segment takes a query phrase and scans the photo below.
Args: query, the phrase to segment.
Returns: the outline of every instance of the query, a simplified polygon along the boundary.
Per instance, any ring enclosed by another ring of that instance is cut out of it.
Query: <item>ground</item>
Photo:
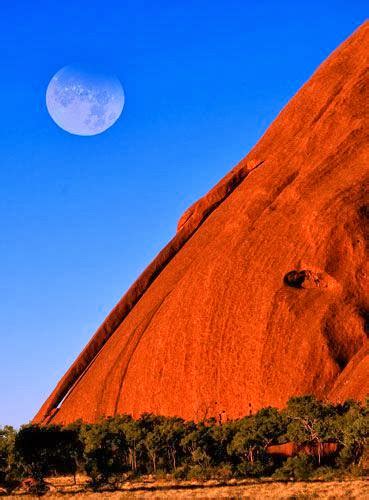
[[[254,499],[275,498],[287,499],[328,498],[343,498],[347,499],[356,498],[369,498],[369,478],[365,478],[354,480],[337,481],[291,482],[279,482],[268,480],[233,480],[221,482],[215,481],[198,482],[194,481],[184,481],[180,482],[151,480],[131,482],[127,482],[117,491],[92,492],[84,490],[85,482],[84,478],[78,478],[77,484],[73,486],[71,478],[59,478],[51,480],[51,491],[44,496],[48,499],[52,498],[85,499],[110,499],[115,500],[129,498],[233,498],[250,498]],[[25,499],[38,498],[19,493],[2,498]]]

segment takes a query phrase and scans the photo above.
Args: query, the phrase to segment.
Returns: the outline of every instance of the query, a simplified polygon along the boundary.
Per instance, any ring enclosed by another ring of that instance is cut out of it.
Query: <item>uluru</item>
[[[125,294],[57,385],[33,420],[38,423],[69,423],[78,419],[93,423],[101,416],[126,413],[138,416],[145,412],[197,420],[212,417],[230,419],[241,417],[269,405],[280,407],[293,395],[313,394],[323,400],[341,401],[350,398],[363,400],[369,392],[369,22],[366,22],[332,53],[282,111],[253,149],[207,194],[188,209],[179,221],[177,233]]]

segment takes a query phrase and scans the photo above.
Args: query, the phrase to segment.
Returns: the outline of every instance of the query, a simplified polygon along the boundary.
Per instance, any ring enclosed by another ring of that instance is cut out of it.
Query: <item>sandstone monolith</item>
[[[34,420],[41,423],[56,422],[66,423],[76,420],[95,421],[99,416],[129,413],[138,416],[144,412],[198,419],[212,416],[226,418],[240,417],[267,405],[282,407],[290,396],[309,393],[328,399],[363,398],[369,393],[369,143],[369,25],[367,21],[327,59],[284,109],[250,153],[206,195],[189,209],[180,220],[177,233],[121,299],[43,405]]]

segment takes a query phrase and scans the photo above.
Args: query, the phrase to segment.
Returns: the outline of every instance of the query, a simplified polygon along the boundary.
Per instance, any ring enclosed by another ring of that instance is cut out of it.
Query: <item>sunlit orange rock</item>
[[[369,236],[369,23],[365,23],[327,59],[280,114],[256,146],[217,186],[188,210],[180,220],[177,234],[148,267],[116,306],[60,382],[35,417],[36,422],[69,422],[79,418],[92,422],[101,415],[150,412],[196,419],[212,416],[226,418],[240,417],[267,405],[283,406],[291,395],[314,393],[317,397],[330,399],[363,398],[369,393],[369,265],[368,258]]]

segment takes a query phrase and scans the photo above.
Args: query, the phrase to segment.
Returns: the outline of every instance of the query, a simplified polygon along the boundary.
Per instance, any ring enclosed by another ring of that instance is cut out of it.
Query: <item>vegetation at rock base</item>
[[[147,474],[170,474],[177,479],[228,479],[234,477],[262,477],[269,476],[281,480],[297,480],[338,475],[342,472],[350,472],[354,475],[365,474],[368,466],[369,422],[369,402],[363,405],[353,401],[335,405],[319,401],[312,396],[291,397],[285,409],[264,408],[255,414],[237,420],[222,422],[210,419],[196,423],[185,421],[180,418],[145,414],[136,420],[127,414],[101,419],[96,423],[90,424],[79,421],[64,427],[56,425],[42,426],[29,424],[16,431],[8,425],[0,429],[0,486],[9,493],[26,478],[33,480],[32,487],[39,494],[46,490],[45,481],[46,476],[71,475],[81,472],[89,476],[91,488],[109,485],[113,488],[116,481]],[[335,443],[327,453],[327,443]]]

